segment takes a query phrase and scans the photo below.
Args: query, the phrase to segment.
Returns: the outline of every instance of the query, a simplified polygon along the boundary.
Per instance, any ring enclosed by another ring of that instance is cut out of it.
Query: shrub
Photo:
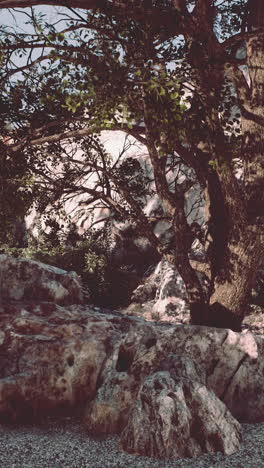
[[[53,246],[49,243],[25,248],[14,248],[2,244],[0,247],[0,253],[4,253],[12,256],[16,258],[26,258],[42,262],[69,271],[74,271],[81,277],[84,288],[89,290],[91,302],[100,306],[107,306],[116,307],[128,304],[133,289],[138,285],[139,277],[124,266],[120,267],[111,265],[108,245],[104,240],[103,235],[98,232],[94,233],[91,232],[84,240],[77,242],[76,246],[71,246],[63,244],[57,246]]]

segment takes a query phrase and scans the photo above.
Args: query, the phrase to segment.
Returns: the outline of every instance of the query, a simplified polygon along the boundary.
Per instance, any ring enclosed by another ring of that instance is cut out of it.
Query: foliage
[[[207,323],[211,310],[228,312],[229,316],[241,317],[259,260],[263,219],[263,166],[261,162],[263,145],[262,93],[263,71],[261,65],[264,52],[263,39],[263,13],[260,0],[204,1],[171,0],[127,1],[125,14],[119,1],[106,1],[96,9],[88,1],[86,9],[65,8],[60,13],[60,21],[50,24],[42,13],[35,10],[24,13],[30,32],[20,32],[15,28],[1,27],[2,68],[0,72],[3,102],[9,106],[0,127],[14,142],[6,149],[10,153],[23,152],[36,179],[34,197],[40,210],[61,209],[62,201],[84,196],[80,217],[98,207],[109,210],[113,216],[133,221],[156,250],[176,265],[185,283],[194,323]],[[203,253],[210,272],[211,294],[209,302],[190,261],[191,246],[198,233],[189,222],[184,203],[189,189],[197,182],[208,204],[207,231],[204,236]],[[152,169],[151,176],[145,177],[135,159],[124,159],[125,151],[114,161],[107,154],[98,138],[101,130],[124,131],[146,147]],[[171,223],[174,232],[173,251],[154,234],[152,220],[144,213],[142,200],[153,195],[153,182],[162,204],[164,217]],[[15,67],[13,57],[19,57],[24,63]],[[239,182],[237,176],[238,158],[242,168]],[[249,79],[244,75],[241,66],[249,73]],[[66,4],[74,6],[74,0]]]
[[[78,241],[75,246],[59,242],[60,232],[57,232],[57,237],[52,236],[40,237],[40,243],[36,242],[26,248],[11,247],[7,244],[0,244],[0,253],[10,255],[16,258],[27,258],[60,268],[67,271],[74,271],[81,277],[84,291],[89,292],[89,301],[97,305],[117,307],[127,303],[133,289],[137,286],[139,278],[134,273],[127,270],[125,265],[121,268],[112,265],[109,254],[108,239],[106,236],[105,229],[98,231],[91,231],[83,239]]]
[[[0,144],[0,165],[1,169],[0,178],[0,242],[7,243],[11,245],[23,244],[23,222],[25,216],[32,204],[32,196],[34,188],[34,179],[28,167],[28,160],[23,152],[10,155],[6,154],[5,147]]]

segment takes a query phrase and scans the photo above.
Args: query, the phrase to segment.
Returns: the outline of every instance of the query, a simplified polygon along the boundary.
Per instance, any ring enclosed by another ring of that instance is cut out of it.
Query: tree
[[[13,120],[19,121],[19,111],[25,118],[24,124],[12,127],[13,144],[7,151],[30,151],[44,144],[51,146],[69,139],[81,139],[105,129],[123,129],[147,147],[153,170],[156,190],[161,200],[165,215],[171,222],[174,233],[174,246],[165,245],[156,237],[139,201],[117,175],[102,163],[87,160],[86,165],[97,169],[104,177],[100,196],[126,217],[128,211],[113,200],[106,188],[110,181],[125,202],[140,229],[159,253],[175,264],[185,283],[190,305],[192,323],[214,325],[239,329],[245,313],[249,295],[263,252],[263,80],[264,32],[263,11],[260,0],[175,0],[129,1],[124,4],[118,1],[93,1],[71,0],[60,4],[68,7],[61,12],[61,23],[49,26],[43,16],[33,11],[25,11],[34,30],[29,34],[8,31],[2,27],[2,46],[5,56],[1,74],[3,79],[18,97],[16,115]],[[172,189],[167,177],[168,164],[179,157],[193,172],[203,191],[208,209],[208,227],[204,247],[210,279],[209,293],[205,294],[189,256],[196,233],[189,224],[184,207],[185,194],[189,184],[178,184]],[[11,8],[61,3],[53,1],[0,0],[0,7]],[[13,53],[27,56],[26,64],[14,66]],[[26,96],[22,91],[30,82],[31,86]],[[20,70],[23,77],[15,81],[14,76]],[[32,49],[41,51],[36,59]],[[240,163],[240,179],[236,175]],[[99,197],[97,192],[90,195]]]
[[[8,123],[9,110],[8,97],[4,92],[0,99],[0,114],[1,116],[0,129],[1,138],[0,143],[0,165],[1,169],[0,176],[0,242],[6,244],[18,247],[24,247],[26,243],[26,230],[24,222],[24,218],[31,205],[31,200],[33,185],[33,181],[31,177],[31,173],[26,156],[23,152],[15,152],[9,153],[5,150],[12,141],[9,137],[10,129]]]
[[[15,247],[25,247],[27,243],[26,229],[24,221],[25,216],[32,203],[31,199],[32,195],[32,181],[30,177],[24,155],[23,153],[12,154],[13,158],[5,158],[5,154],[4,150],[0,156],[1,175],[0,173],[0,242]]]

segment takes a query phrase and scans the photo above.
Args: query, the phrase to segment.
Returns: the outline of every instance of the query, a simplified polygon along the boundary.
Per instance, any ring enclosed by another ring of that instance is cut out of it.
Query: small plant
[[[81,277],[84,289],[88,289],[90,293],[89,301],[100,306],[109,306],[116,307],[128,304],[133,290],[137,287],[139,279],[135,273],[127,270],[126,266],[119,267],[113,266],[111,262],[109,240],[109,232],[105,227],[100,230],[91,230],[83,236],[76,239],[75,245],[69,245],[58,229],[50,235],[45,236],[41,235],[38,239],[31,239],[29,248],[17,248],[4,244],[0,245],[0,254],[7,254],[16,258],[25,258],[37,261],[69,271],[74,271]]]
[[[156,311],[152,311],[151,314],[151,319],[154,321],[159,322],[160,320],[160,313]]]

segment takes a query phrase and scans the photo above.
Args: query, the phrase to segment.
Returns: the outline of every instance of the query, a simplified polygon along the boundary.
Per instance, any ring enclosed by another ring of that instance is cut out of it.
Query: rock
[[[157,268],[156,268],[148,275],[144,275],[143,282],[143,283],[138,286],[133,292],[131,297],[131,301],[132,303],[141,304],[154,300],[156,296],[157,290],[160,284],[160,278],[158,274],[157,273]]]
[[[161,362],[167,357],[169,353],[186,355],[193,359],[197,365],[204,369],[206,376],[206,384],[227,406],[233,415],[241,421],[248,422],[254,422],[263,420],[264,416],[263,398],[264,392],[262,388],[264,384],[264,363],[261,358],[264,354],[264,341],[262,337],[253,335],[250,331],[239,333],[229,330],[198,326],[181,325],[175,326],[161,327],[162,332],[157,335],[156,344],[147,351],[144,347],[144,337],[140,338],[132,347],[129,334],[127,335],[128,345],[125,339],[122,345],[124,349],[128,346],[130,354],[133,355],[133,361],[130,367],[130,372],[142,380],[146,376],[156,371],[159,367]]]
[[[104,405],[113,416],[108,418],[105,430],[109,433],[122,430],[125,420],[124,416],[144,379],[158,371],[167,371],[163,365],[164,359],[171,372],[174,365],[170,360],[169,355],[180,355],[189,356],[194,362],[201,380],[225,403],[233,415],[243,421],[251,422],[264,420],[263,400],[264,396],[264,342],[262,336],[254,336],[251,332],[236,333],[229,330],[183,325],[179,326],[151,324],[135,317],[124,317],[120,314],[103,314],[94,311],[87,306],[75,305],[64,307],[50,303],[14,303],[10,304],[3,302],[0,308],[0,414],[6,418],[23,419],[25,411],[37,416],[46,411],[61,407],[71,407],[79,403],[87,406],[85,421],[88,427],[96,427],[96,414],[103,413],[97,409]]]
[[[240,421],[255,422],[264,420],[264,338],[247,331],[236,333],[229,330],[198,326],[163,324],[148,322],[140,318],[125,316],[116,312],[95,310],[91,306],[77,305],[61,305],[37,299],[37,281],[55,280],[57,273],[62,280],[66,275],[37,263],[18,260],[3,256],[1,289],[3,296],[0,305],[0,420],[9,422],[40,418],[44,415],[77,407],[82,408],[85,427],[93,434],[109,434],[122,432],[122,444],[128,451],[162,457],[196,456],[203,452],[220,451],[230,453],[239,447],[239,427],[233,420],[229,412]],[[21,292],[14,299],[15,283]],[[40,277],[33,282],[33,272]]]
[[[83,302],[83,298],[82,287],[78,275],[74,272],[67,272],[58,268],[35,261],[26,259],[18,259],[2,254],[0,257],[0,296],[2,299],[19,301],[24,300],[29,300],[48,301],[60,304],[77,304]]]
[[[188,379],[200,382],[204,385],[206,385],[206,379],[205,370],[198,365],[195,361],[189,358],[185,355],[179,355],[170,353],[165,359],[161,362],[158,370],[163,371],[168,371],[173,379],[177,381],[178,378],[184,379]]]
[[[167,320],[171,321],[175,320],[183,322],[189,320],[189,307],[187,302],[186,289],[182,279],[179,274],[175,266],[166,261],[162,260],[156,270],[161,279],[159,288],[157,292],[156,299],[153,309],[153,313],[161,320]]]
[[[95,399],[87,405],[84,415],[84,423],[89,433],[94,435],[111,434],[115,433],[119,434],[123,429],[127,423],[129,412],[133,404],[136,394],[137,386],[133,377],[124,372],[118,372],[112,369],[103,380],[103,384],[98,389]]]
[[[125,450],[135,454],[161,458],[172,458],[195,457],[205,453],[221,452],[227,455],[232,454],[240,448],[241,436],[240,424],[235,420],[225,406],[216,396],[213,392],[208,389],[200,382],[185,377],[175,380],[168,371],[154,373],[145,379],[140,389],[135,403],[130,414],[128,423],[121,436],[121,447]]]
[[[5,334],[4,341],[0,349],[1,358],[0,371],[0,419],[8,421],[27,420],[31,418],[40,418],[45,413],[67,408],[71,408],[93,398],[96,393],[98,379],[103,366],[114,345],[115,338],[121,334],[111,322],[111,317],[107,320],[98,313],[92,312],[82,306],[70,306],[66,309],[57,305],[48,303],[43,303],[38,305],[26,304],[2,305],[0,309],[0,327]]]
[[[246,316],[243,322],[242,327],[243,330],[249,330],[253,332],[256,334],[264,336],[264,306],[252,305],[250,306],[249,312]]]
[[[190,313],[186,290],[184,283],[175,266],[163,259],[162,259],[154,269],[153,268],[149,275],[144,275],[142,282],[133,292],[131,298],[131,303],[126,309],[125,313],[143,317],[147,320],[158,321],[164,321],[172,323],[189,323],[190,319]],[[208,288],[208,280],[205,274],[197,272],[197,275],[206,292]],[[204,259],[199,257],[199,253],[198,248],[192,252],[196,259],[202,262]]]
[[[142,282],[133,292],[131,299],[131,303],[127,308],[125,313],[143,317],[147,320],[156,321],[165,321],[173,323],[187,323],[189,320],[189,307],[187,303],[186,289],[180,276],[174,266],[163,260],[161,260],[154,270],[149,275],[144,277]]]

